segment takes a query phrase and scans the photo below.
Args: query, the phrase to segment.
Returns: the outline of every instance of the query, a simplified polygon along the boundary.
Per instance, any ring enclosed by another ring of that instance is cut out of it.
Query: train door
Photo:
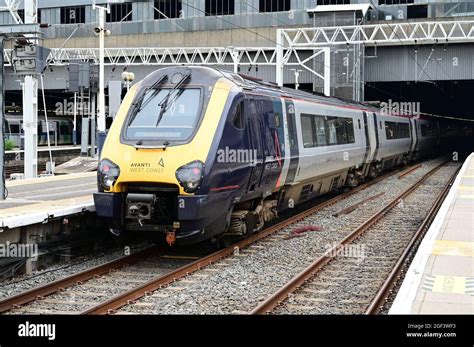
[[[246,114],[249,116],[245,119],[247,120],[250,137],[251,150],[254,152],[251,173],[247,189],[248,194],[258,190],[259,184],[263,169],[263,147],[261,138],[260,125],[260,114],[259,114],[256,100],[252,99],[247,99],[245,104]]]
[[[285,100],[285,104],[287,119],[289,139],[290,161],[288,172],[286,179],[286,183],[294,183],[296,175],[299,164],[299,151],[298,142],[295,113],[295,108],[294,103],[290,100]]]
[[[373,160],[377,160],[377,157],[380,146],[379,129],[382,130],[382,120],[378,121],[376,113],[373,113],[373,118],[375,134],[375,151],[373,156]]]
[[[260,185],[266,195],[271,194],[273,189],[276,185],[282,169],[283,161],[282,153],[283,133],[282,108],[280,102],[277,104],[281,107],[277,108],[272,99],[260,99],[258,102],[258,111],[260,115],[260,120],[263,149],[263,171],[260,181]]]
[[[413,119],[409,119],[410,135],[411,139],[410,150],[410,154],[411,152],[412,156],[416,149],[418,135],[417,137],[417,122],[416,120],[412,118]]]

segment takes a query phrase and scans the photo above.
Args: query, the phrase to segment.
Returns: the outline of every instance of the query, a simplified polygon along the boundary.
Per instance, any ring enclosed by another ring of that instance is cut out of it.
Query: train
[[[48,116],[50,139],[51,145],[73,145],[73,121],[70,117]],[[5,138],[13,142],[14,146],[21,149],[23,145],[22,143],[24,135],[23,128],[23,116],[20,114],[6,114],[4,124],[5,134]],[[47,134],[46,121],[44,116],[38,116],[37,135],[38,133],[38,145],[41,146],[47,145]]]
[[[125,97],[103,145],[97,174],[98,190],[94,197],[97,215],[104,219],[114,235],[133,232],[173,245],[193,244],[205,240],[221,240],[245,237],[259,231],[282,211],[332,191],[353,187],[391,168],[433,154],[435,148],[443,146],[447,150],[462,133],[463,128],[441,120],[385,114],[378,108],[366,104],[289,89],[230,72],[212,68],[179,66],[159,69],[132,87]]]

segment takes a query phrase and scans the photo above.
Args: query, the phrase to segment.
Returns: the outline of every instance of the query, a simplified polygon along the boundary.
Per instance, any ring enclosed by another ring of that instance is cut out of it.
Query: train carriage
[[[41,146],[47,145],[47,130],[49,130],[50,136],[50,141],[51,145],[73,145],[73,140],[72,136],[73,130],[73,122],[70,118],[53,116],[48,117],[49,129],[46,126],[46,121],[44,116],[38,116],[37,132],[38,136],[38,145]],[[5,127],[5,138],[13,142],[16,148],[22,148],[23,144],[22,144],[24,135],[23,126],[23,115],[14,114],[7,114],[5,118],[4,129]]]
[[[416,147],[418,133],[412,119],[382,114],[377,109],[364,104],[282,88],[243,76],[205,67],[171,67],[158,70],[134,86],[127,94],[111,127],[103,148],[98,173],[99,192],[94,195],[97,214],[107,219],[112,233],[119,234],[123,231],[145,232],[155,238],[167,239],[168,243],[190,243],[211,238],[249,235],[261,229],[264,224],[277,217],[278,212],[319,195],[347,186],[355,186],[369,177],[375,177],[384,170],[412,159],[416,151],[420,155],[425,153],[424,147]]]

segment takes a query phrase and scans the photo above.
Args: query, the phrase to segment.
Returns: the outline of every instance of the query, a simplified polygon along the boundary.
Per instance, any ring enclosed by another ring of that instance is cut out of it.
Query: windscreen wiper
[[[164,75],[154,83],[149,89],[153,89],[153,91],[149,98],[143,103],[144,97],[145,99],[146,91],[135,104],[136,106],[128,124],[129,125],[131,124],[140,110],[147,106],[149,102],[155,98],[160,91],[160,89],[156,88],[168,78],[168,75]]]
[[[189,69],[184,76],[171,88],[166,96],[162,100],[158,105],[159,107],[160,105],[160,112],[156,123],[156,127],[157,127],[164,115],[168,107],[169,103],[170,96],[172,95],[174,91],[178,89],[187,82],[191,75],[191,71]],[[184,90],[181,90],[173,97],[172,102],[173,102],[182,94]]]

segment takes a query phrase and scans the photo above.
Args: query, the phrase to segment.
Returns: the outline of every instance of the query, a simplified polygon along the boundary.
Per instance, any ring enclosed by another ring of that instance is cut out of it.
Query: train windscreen
[[[160,89],[159,91],[152,89],[147,90],[141,102],[131,114],[129,119],[126,124],[125,138],[130,139],[158,141],[162,140],[179,141],[186,141],[191,137],[199,121],[201,110],[201,89],[197,88],[181,89]]]

